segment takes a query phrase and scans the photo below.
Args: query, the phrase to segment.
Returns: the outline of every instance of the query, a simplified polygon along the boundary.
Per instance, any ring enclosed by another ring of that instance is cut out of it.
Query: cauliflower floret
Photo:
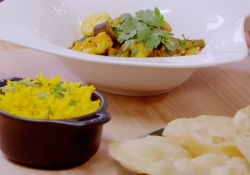
[[[112,47],[113,43],[111,39],[105,32],[102,32],[97,35],[98,36],[92,37],[90,37],[86,39],[82,42],[76,42],[72,50],[80,51],[85,53],[94,54],[99,54],[97,55],[105,54],[108,49]]]
[[[108,13],[100,12],[101,13],[96,13],[90,16],[86,17],[84,21],[82,22],[81,29],[82,34],[86,36],[90,36],[93,35],[93,31],[94,27],[98,24],[100,24],[106,21],[110,22],[110,15]]]

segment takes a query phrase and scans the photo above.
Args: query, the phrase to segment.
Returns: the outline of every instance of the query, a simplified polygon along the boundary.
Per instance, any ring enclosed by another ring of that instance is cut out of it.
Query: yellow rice
[[[0,88],[0,108],[1,110],[14,115],[27,118],[38,119],[51,119],[55,120],[62,119],[67,119],[82,116],[93,112],[97,110],[100,106],[100,100],[91,101],[91,96],[95,89],[94,85],[86,86],[81,86],[80,87],[81,83],[69,82],[65,81],[61,84],[61,77],[57,76],[49,79],[48,78],[44,78],[42,72],[36,76],[33,82],[28,78],[24,79],[21,81],[12,81],[8,80],[6,86]]]

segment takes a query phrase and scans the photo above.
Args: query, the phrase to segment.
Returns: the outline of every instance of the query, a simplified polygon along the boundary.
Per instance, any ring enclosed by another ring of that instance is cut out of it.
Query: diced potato
[[[112,48],[111,47],[108,51],[108,56],[114,56],[118,54],[118,49]]]
[[[93,35],[93,31],[94,27],[98,24],[100,24],[106,21],[110,22],[109,21],[110,19],[110,15],[107,13],[96,13],[90,16],[86,17],[81,26],[81,31],[83,35],[87,36],[91,36]]]
[[[185,55],[196,55],[200,53],[200,51],[194,47],[190,47],[192,48],[187,49],[186,48]]]
[[[112,21],[112,25],[117,26],[119,23],[121,19],[121,17],[120,17],[116,18],[116,19]]]
[[[166,20],[164,25],[160,27],[162,30],[167,30],[169,32],[173,31],[172,30],[172,29],[170,25]]]
[[[132,51],[134,47],[138,47],[138,51],[135,55],[131,55],[131,57],[148,57],[151,53],[151,51],[150,51],[146,48],[144,43],[140,42],[138,42],[131,44],[128,48],[128,50],[131,52]]]

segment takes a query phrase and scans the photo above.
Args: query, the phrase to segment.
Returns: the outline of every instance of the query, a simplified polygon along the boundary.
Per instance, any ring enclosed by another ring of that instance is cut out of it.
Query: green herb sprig
[[[136,12],[134,18],[131,14],[127,13],[120,15],[120,21],[118,25],[116,26],[112,26],[113,31],[118,35],[118,42],[123,44],[124,42],[125,46],[122,51],[126,51],[129,46],[130,45],[135,42],[143,42],[145,43],[145,47],[150,51],[154,50],[153,49],[158,47],[160,43],[164,42],[166,43],[170,43],[171,47],[171,50],[176,50],[175,45],[170,42],[172,41],[167,41],[174,35],[166,30],[161,30],[163,29],[159,28],[165,24],[164,18],[161,14],[158,8],[155,8],[154,11],[150,10],[141,10],[137,12]],[[133,54],[135,54],[137,50],[133,50]]]

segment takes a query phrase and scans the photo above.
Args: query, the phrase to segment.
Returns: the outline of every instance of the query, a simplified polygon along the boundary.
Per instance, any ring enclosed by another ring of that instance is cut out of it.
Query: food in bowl
[[[98,150],[101,142],[103,126],[106,123],[110,120],[110,116],[106,110],[107,106],[107,102],[103,95],[95,90],[91,95],[91,101],[100,101],[100,106],[95,111],[88,114],[72,118],[60,119],[55,119],[51,120],[47,119],[41,119],[17,116],[6,112],[0,109],[0,148],[2,153],[9,159],[20,164],[33,167],[45,169],[62,169],[80,165],[88,161]],[[14,82],[20,81],[24,79],[15,77],[8,79],[0,80],[0,87],[6,87],[7,82],[10,80]],[[31,84],[26,82],[28,86]],[[81,108],[85,108],[83,104]]]
[[[234,0],[228,0],[231,10],[224,9],[224,2],[212,1],[201,2],[196,0],[182,1],[184,0],[160,0],[156,1],[152,0],[136,1],[132,0],[120,1],[110,1],[96,0],[94,4],[92,1],[74,0],[52,0],[48,1],[40,0],[21,0],[23,1],[8,0],[0,4],[0,40],[8,42],[47,53],[57,57],[62,64],[75,76],[79,79],[89,84],[94,84],[97,89],[114,94],[130,96],[146,96],[157,95],[169,92],[178,87],[188,80],[197,69],[235,63],[244,60],[248,53],[244,37],[244,30],[249,32],[249,17],[245,16],[250,13],[248,8],[250,1],[244,0],[241,4]],[[81,27],[82,22],[86,17],[98,12],[108,12],[112,18],[118,17],[123,13],[130,13],[134,16],[135,12],[141,10],[152,9],[159,6],[161,13],[171,26],[176,38],[182,38],[183,32],[187,38],[189,37],[195,39],[204,39],[206,45],[198,55],[194,55],[174,57],[151,57],[142,58],[105,56],[85,53],[68,49],[71,45],[72,41],[82,38]],[[17,27],[20,32],[16,32]],[[27,3],[30,8],[27,8]],[[189,10],[195,8],[195,10]]]
[[[80,40],[74,41],[70,49],[91,54],[125,57],[163,57],[182,56],[199,54],[201,50],[205,47],[205,43],[203,39],[193,40],[186,39],[183,34],[183,39],[173,37],[172,29],[169,23],[165,21],[163,16],[157,7],[153,10],[141,10],[135,13],[134,17],[129,13],[125,13],[114,19],[112,19],[108,13],[96,13],[90,16],[86,17],[81,26],[81,31],[84,36]]]
[[[250,169],[249,165],[250,159],[250,153],[249,149],[250,145],[250,141],[249,137],[250,133],[250,128],[248,124],[250,121],[250,106],[239,110],[233,117],[203,115],[192,118],[184,118],[176,119],[167,124],[160,135],[155,131],[137,139],[110,143],[109,148],[109,152],[111,156],[122,164],[123,166],[140,174],[160,175],[158,174],[183,175],[235,175],[242,174],[246,175],[250,174]]]
[[[89,85],[81,86],[81,83],[63,81],[61,84],[61,77],[59,76],[54,77],[50,78],[44,78],[42,72],[37,75],[33,82],[28,78],[18,81],[14,81],[8,80],[6,86],[0,87],[0,109],[10,114],[17,116],[36,119],[51,119],[56,120],[63,119],[67,119],[76,117],[86,115],[95,111],[100,107],[100,99],[92,101],[91,96],[95,89],[94,85]]]

